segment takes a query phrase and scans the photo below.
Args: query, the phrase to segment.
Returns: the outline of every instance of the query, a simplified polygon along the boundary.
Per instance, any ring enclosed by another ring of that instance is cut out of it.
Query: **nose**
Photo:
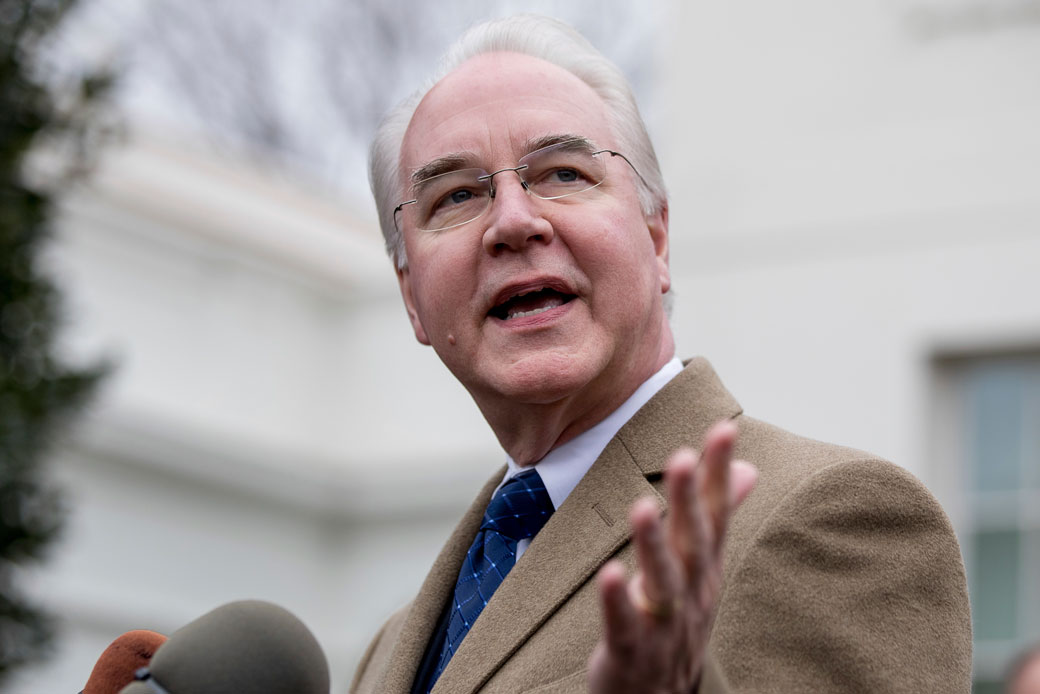
[[[541,213],[538,199],[526,191],[518,175],[508,171],[497,175],[495,179],[495,195],[492,201],[487,224],[482,241],[486,252],[492,255],[496,255],[509,251],[521,251],[532,243],[549,244],[555,235],[552,225]]]

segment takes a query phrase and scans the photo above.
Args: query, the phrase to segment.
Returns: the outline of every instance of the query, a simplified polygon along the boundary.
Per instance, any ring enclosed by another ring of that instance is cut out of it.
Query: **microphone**
[[[103,652],[97,661],[85,686],[80,694],[119,694],[120,690],[133,681],[137,670],[147,665],[156,651],[168,638],[164,635],[148,630],[133,630],[125,633],[114,640]]]
[[[148,666],[139,670],[134,681],[121,690],[123,694],[329,694],[330,682],[327,660],[315,637],[300,620],[283,608],[263,601],[248,600],[234,602],[218,607],[175,632],[155,654]]]

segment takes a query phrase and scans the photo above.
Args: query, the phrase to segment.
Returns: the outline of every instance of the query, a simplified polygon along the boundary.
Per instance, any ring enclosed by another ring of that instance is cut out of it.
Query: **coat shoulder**
[[[776,426],[748,416],[740,415],[734,419],[739,428],[739,439],[735,455],[756,464],[762,473],[789,481],[806,477],[828,466],[855,461],[872,461],[885,462],[882,458],[865,451],[820,441],[795,434]]]
[[[967,692],[970,684],[971,628],[965,577],[959,547],[948,519],[930,492],[908,471],[869,453],[800,437],[751,418],[739,417],[740,439],[737,455],[760,467],[759,484],[733,517],[727,540],[724,587],[713,637],[713,648],[736,690],[759,691],[882,690],[916,692]]]

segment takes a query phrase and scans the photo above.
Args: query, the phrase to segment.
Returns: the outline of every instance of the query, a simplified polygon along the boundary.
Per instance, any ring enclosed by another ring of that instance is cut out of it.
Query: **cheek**
[[[432,254],[427,247],[415,263],[410,264],[415,295],[414,301],[424,321],[429,325],[448,324],[461,314],[473,283],[471,270],[460,255],[441,249]]]
[[[425,322],[435,323],[454,312],[449,303],[452,292],[444,279],[438,279],[443,276],[439,273],[433,273],[426,271],[420,276],[415,284],[417,292],[414,299],[420,314]]]
[[[641,283],[641,278],[651,275],[656,278],[658,271],[657,259],[652,239],[642,217],[634,218],[621,212],[616,212],[602,218],[598,229],[591,229],[582,252],[588,272],[608,281],[612,285],[622,285],[629,282],[629,292],[635,287],[630,283]],[[625,292],[624,286],[615,288]]]

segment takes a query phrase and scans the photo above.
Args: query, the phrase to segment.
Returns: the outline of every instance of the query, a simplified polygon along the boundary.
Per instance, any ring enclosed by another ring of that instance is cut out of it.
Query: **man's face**
[[[666,212],[647,217],[640,210],[634,174],[622,158],[605,155],[608,176],[601,186],[568,198],[544,201],[524,192],[517,174],[506,171],[495,176],[496,195],[489,209],[478,219],[448,230],[430,233],[402,225],[409,267],[398,273],[402,292],[418,341],[430,345],[481,406],[508,403],[551,403],[570,396],[602,397],[612,389],[634,387],[671,356],[671,343],[661,305],[661,294],[669,288]],[[423,99],[406,132],[401,152],[402,188],[409,199],[412,172],[436,159],[459,154],[466,164],[491,172],[513,166],[545,137],[571,135],[587,138],[600,148],[618,149],[603,102],[587,85],[561,68],[530,56],[497,52],[472,58],[436,85]]]

